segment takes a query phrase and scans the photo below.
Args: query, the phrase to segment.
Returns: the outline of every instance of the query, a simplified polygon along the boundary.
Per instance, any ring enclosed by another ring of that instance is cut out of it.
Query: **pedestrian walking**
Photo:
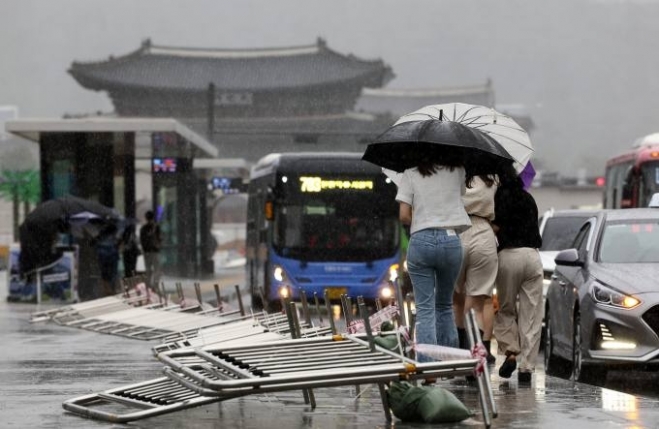
[[[493,363],[495,359],[490,350],[490,343],[493,330],[493,312],[486,311],[486,306],[492,295],[498,270],[497,244],[496,237],[491,225],[495,215],[494,197],[497,188],[494,174],[474,177],[468,185],[462,200],[473,226],[460,234],[463,250],[463,261],[454,292],[454,309],[460,348],[469,349],[464,322],[466,314],[473,308],[476,315],[476,319],[481,331],[482,341],[488,352],[488,362]]]
[[[140,228],[140,242],[144,257],[146,281],[147,285],[153,290],[157,291],[161,273],[160,258],[160,253],[162,245],[162,237],[160,227],[156,221],[153,211],[147,211],[145,214],[146,223]]]
[[[136,268],[138,256],[141,254],[135,231],[135,225],[131,223],[126,227],[122,236],[121,244],[123,264],[124,266],[124,277],[132,277],[136,275]]]
[[[493,221],[499,245],[498,250],[499,265],[496,281],[499,303],[499,309],[495,317],[494,334],[498,344],[498,352],[506,357],[499,370],[499,377],[510,378],[513,372],[519,367],[518,380],[523,383],[529,383],[534,370],[539,350],[543,312],[542,307],[542,294],[543,272],[539,251],[542,242],[538,226],[538,210],[534,198],[524,190],[522,181],[512,167],[503,170],[499,175],[499,187],[495,195],[495,217]]]
[[[413,288],[416,308],[416,343],[454,347],[458,347],[458,337],[453,315],[452,298],[455,284],[462,261],[462,245],[458,234],[471,226],[470,221],[461,198],[466,188],[466,174],[463,165],[463,157],[450,151],[429,151],[416,167],[406,169],[403,173],[396,198],[400,205],[400,219],[402,223],[410,225],[410,239],[407,252],[407,265]],[[417,357],[419,361],[430,361],[429,357],[421,355]]]
[[[101,290],[102,296],[110,296],[116,294],[116,287],[118,272],[119,255],[118,230],[116,223],[111,223],[103,227],[98,236],[93,242],[96,252],[100,271],[101,285]]]

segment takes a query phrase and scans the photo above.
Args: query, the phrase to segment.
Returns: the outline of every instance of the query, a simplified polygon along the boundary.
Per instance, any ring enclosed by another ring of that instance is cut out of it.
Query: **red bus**
[[[659,133],[654,133],[637,140],[629,151],[609,159],[606,164],[605,181],[605,190],[603,204],[603,208],[624,208],[647,207],[653,195],[659,192]]]

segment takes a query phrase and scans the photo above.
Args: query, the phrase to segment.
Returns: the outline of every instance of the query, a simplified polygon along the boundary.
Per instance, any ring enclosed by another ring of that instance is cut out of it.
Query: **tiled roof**
[[[381,113],[389,113],[396,116],[405,114],[427,105],[457,102],[489,106],[494,106],[494,92],[490,80],[483,85],[478,85],[455,87],[409,89],[394,89],[390,88],[378,89],[364,89],[354,108],[358,111]]]
[[[319,39],[315,45],[274,49],[233,50],[180,48],[152,45],[148,39],[139,49],[126,55],[97,62],[73,62],[68,72],[84,87],[95,90],[105,90],[120,87],[129,87],[194,91],[206,89],[211,82],[219,89],[261,91],[325,86],[329,84],[352,82],[362,87],[381,87],[394,77],[392,71],[382,60],[366,61],[351,55],[340,54],[328,48],[324,40]]]

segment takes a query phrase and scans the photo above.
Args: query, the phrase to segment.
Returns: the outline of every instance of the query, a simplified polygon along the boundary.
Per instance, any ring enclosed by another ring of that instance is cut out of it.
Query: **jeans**
[[[452,347],[458,347],[458,336],[453,314],[452,301],[455,283],[459,274],[463,256],[461,240],[457,234],[446,230],[439,229],[426,229],[413,233],[408,246],[407,259],[408,270],[413,286],[416,310],[416,342],[420,344],[428,344]],[[422,362],[432,360],[425,356],[421,355],[416,359]]]

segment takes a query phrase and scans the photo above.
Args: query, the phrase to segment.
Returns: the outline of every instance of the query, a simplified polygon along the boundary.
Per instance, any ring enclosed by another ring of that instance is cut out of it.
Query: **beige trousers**
[[[499,251],[499,265],[496,284],[500,308],[496,315],[494,323],[494,335],[498,344],[499,354],[512,353],[517,355],[518,369],[522,371],[533,371],[538,356],[544,310],[542,306],[543,269],[538,250],[531,248],[516,248]]]

